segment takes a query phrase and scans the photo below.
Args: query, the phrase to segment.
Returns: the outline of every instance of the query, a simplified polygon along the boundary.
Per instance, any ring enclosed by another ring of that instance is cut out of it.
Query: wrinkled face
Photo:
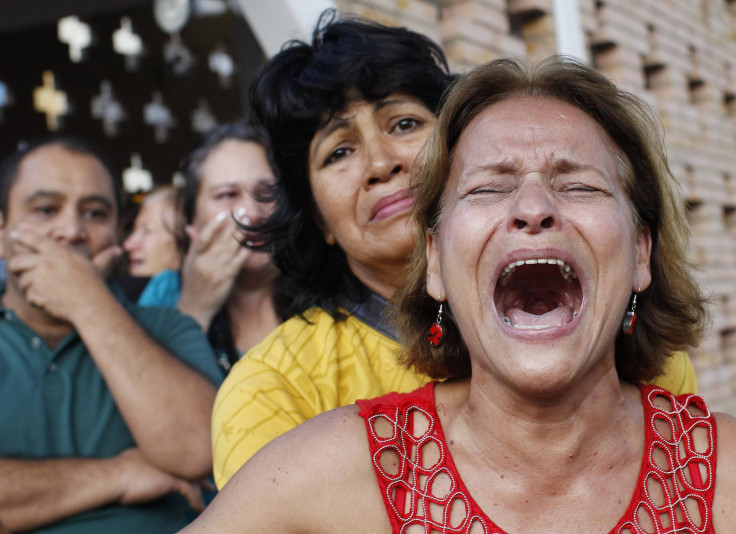
[[[116,243],[117,210],[112,179],[105,167],[92,155],[74,152],[57,145],[47,145],[33,151],[23,159],[9,193],[7,212],[2,219],[3,243],[6,257],[11,258],[15,251],[9,236],[14,229],[26,226],[76,250],[88,258]]]
[[[275,182],[274,174],[269,164],[265,150],[261,145],[252,142],[230,139],[222,142],[213,149],[202,164],[200,170],[201,180],[195,206],[195,213],[192,225],[199,231],[220,213],[225,213],[229,216],[237,214],[240,208],[245,208],[246,215],[253,226],[266,220],[273,210],[273,204],[258,202],[257,198],[267,192]],[[245,270],[263,267],[270,263],[269,255],[259,252],[251,253],[244,266]]]
[[[390,270],[403,267],[414,243],[415,229],[409,215],[413,200],[408,190],[411,167],[436,120],[434,114],[418,99],[394,92],[384,99],[374,102],[354,100],[316,133],[310,145],[309,160],[310,182],[326,241],[340,246],[345,252],[351,271],[370,288],[387,296],[378,280],[387,266]],[[402,280],[389,280],[389,285],[397,286]]]
[[[143,204],[135,220],[133,231],[122,245],[129,256],[129,273],[134,276],[152,276],[164,270],[175,270],[179,268],[180,259],[173,232],[175,221],[175,208],[171,197],[155,197]]]
[[[458,141],[446,190],[446,197],[438,235],[428,234],[428,291],[434,298],[447,298],[470,353],[474,368],[482,366],[512,383],[538,388],[559,387],[594,367],[614,366],[614,341],[632,291],[644,290],[650,284],[649,259],[651,241],[648,229],[637,229],[616,166],[616,147],[599,125],[580,109],[557,100],[535,96],[505,100],[486,109],[468,125]]]

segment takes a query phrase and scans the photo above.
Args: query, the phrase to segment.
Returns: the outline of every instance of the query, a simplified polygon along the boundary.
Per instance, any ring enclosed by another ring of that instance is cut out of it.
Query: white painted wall
[[[578,0],[553,0],[553,13],[555,33],[557,48],[557,53],[575,57],[585,62],[589,62],[588,53],[585,46],[580,13],[580,8]]]
[[[284,42],[290,39],[309,39],[320,14],[324,9],[336,7],[334,1],[330,0],[237,0],[254,35],[259,42],[265,54],[269,58],[278,53]]]

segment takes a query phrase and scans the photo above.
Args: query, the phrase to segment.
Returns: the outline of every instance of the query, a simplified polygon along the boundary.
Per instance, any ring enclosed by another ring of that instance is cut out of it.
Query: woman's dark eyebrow
[[[318,147],[324,140],[337,130],[342,128],[344,129],[348,128],[350,122],[350,118],[333,116],[327,124],[320,130],[316,131],[314,142],[314,148]]]
[[[379,100],[374,103],[374,109],[379,110],[388,106],[393,105],[407,103],[416,103],[416,100],[414,98],[406,96],[398,96],[396,97],[387,98]]]

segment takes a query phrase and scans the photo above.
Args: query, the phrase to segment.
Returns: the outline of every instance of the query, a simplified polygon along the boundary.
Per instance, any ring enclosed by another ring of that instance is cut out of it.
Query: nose
[[[134,230],[123,243],[123,247],[125,251],[129,253],[138,248],[140,242],[139,235],[139,230]]]
[[[368,161],[367,165],[366,182],[366,187],[370,188],[372,186],[382,182],[386,182],[401,174],[410,172],[410,163],[405,156],[403,156],[393,140],[379,137],[366,140],[367,151],[365,151]]]
[[[251,224],[259,224],[265,221],[273,212],[273,204],[260,201],[251,198],[250,201],[243,206],[246,208],[246,216],[251,222]]]
[[[58,218],[54,227],[51,232],[51,237],[57,241],[66,244],[74,244],[86,241],[89,237],[87,231],[84,220],[84,215],[75,212],[63,214]]]
[[[544,189],[543,185],[538,183],[529,183],[521,186],[518,190],[509,219],[510,230],[521,230],[527,233],[538,233],[544,230],[556,227],[560,221],[552,193]]]

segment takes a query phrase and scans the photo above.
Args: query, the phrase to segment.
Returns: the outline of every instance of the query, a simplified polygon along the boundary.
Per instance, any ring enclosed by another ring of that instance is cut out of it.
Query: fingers
[[[192,509],[197,512],[201,512],[205,509],[203,496],[198,483],[193,483],[180,479],[176,479],[175,487],[175,491],[183,495]]]
[[[203,492],[213,492],[217,489],[216,488],[215,484],[208,478],[206,478],[204,479],[199,480],[199,484],[200,488]]]
[[[94,255],[91,261],[94,266],[103,276],[105,278],[111,273],[115,264],[122,256],[123,251],[118,245],[110,245]]]
[[[34,279],[32,275],[29,271],[25,271],[18,275],[17,276],[17,284],[22,293],[26,295],[26,297],[30,302],[31,296],[27,293],[32,284]]]
[[[19,289],[28,297],[28,291],[34,280],[34,271],[42,260],[39,254],[28,251],[15,255],[7,260],[6,267],[8,272],[13,273],[16,277],[16,282]]]
[[[232,255],[224,263],[222,267],[223,272],[227,273],[228,276],[235,277],[240,271],[245,262],[252,253],[252,251],[238,244],[238,248],[234,250]]]
[[[199,233],[192,225],[187,225],[184,229],[191,244],[192,243],[194,242],[198,239]]]
[[[17,275],[33,268],[39,263],[39,255],[27,252],[22,252],[14,255],[6,261],[6,267],[9,272],[12,272]]]
[[[206,224],[199,233],[192,240],[191,247],[195,253],[201,253],[207,250],[215,240],[216,236],[221,234],[222,228],[226,227],[225,221],[226,221],[229,215],[225,212],[220,212],[217,216]],[[193,235],[189,232],[195,232],[195,229],[187,229],[187,233],[191,236]]]
[[[23,251],[24,249],[31,252],[43,252],[47,245],[52,241],[42,235],[37,233],[27,225],[19,224],[17,228],[10,233],[10,237],[14,244],[15,251]]]
[[[190,262],[198,258],[206,264],[212,264],[214,269],[219,271],[224,263],[228,261],[243,248],[239,241],[240,231],[234,227],[234,221],[220,221],[216,227],[214,227],[215,232],[210,232],[211,229],[209,225],[202,230],[196,241],[193,241],[187,256],[186,262]]]
[[[248,225],[252,222],[247,215],[247,208],[240,206],[233,213],[221,212],[213,219],[206,224],[204,228],[199,232],[191,226],[187,226],[185,230],[190,239],[195,252],[202,253],[218,242],[226,242],[227,228],[233,228],[232,235],[239,239],[241,232],[237,226],[240,223]]]

